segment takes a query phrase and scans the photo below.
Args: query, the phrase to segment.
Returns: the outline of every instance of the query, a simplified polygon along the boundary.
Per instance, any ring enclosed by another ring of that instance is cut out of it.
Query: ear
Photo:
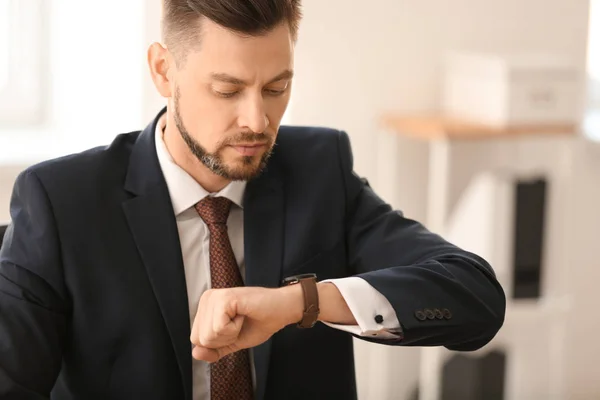
[[[173,94],[173,85],[172,78],[175,66],[168,50],[162,44],[154,42],[149,48],[147,54],[148,64],[153,82],[160,95],[165,98],[170,98]]]

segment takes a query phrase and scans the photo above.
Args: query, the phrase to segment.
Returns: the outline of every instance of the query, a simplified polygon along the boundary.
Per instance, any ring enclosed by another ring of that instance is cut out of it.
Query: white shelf
[[[440,233],[459,246],[480,255],[493,265],[507,296],[506,318],[503,327],[491,343],[472,355],[477,356],[497,348],[506,349],[509,354],[509,365],[506,384],[507,398],[524,399],[531,393],[540,392],[554,393],[552,399],[562,399],[564,371],[566,325],[573,307],[569,291],[568,259],[560,247],[552,244],[563,242],[565,222],[555,211],[569,206],[567,194],[572,171],[570,142],[576,137],[574,127],[526,127],[505,131],[466,124],[451,123],[429,118],[399,118],[387,123],[389,127],[406,136],[428,140],[430,153],[428,184],[427,225],[432,231]],[[514,179],[543,176],[551,182],[548,193],[549,218],[546,225],[543,276],[541,281],[543,297],[534,300],[512,299],[512,268]],[[439,400],[441,393],[441,375],[445,361],[454,353],[442,347],[422,348],[419,387],[421,400]],[[547,156],[543,158],[530,156],[541,148]],[[494,144],[489,140],[475,141],[471,139],[495,139]],[[530,374],[535,370],[541,373]]]

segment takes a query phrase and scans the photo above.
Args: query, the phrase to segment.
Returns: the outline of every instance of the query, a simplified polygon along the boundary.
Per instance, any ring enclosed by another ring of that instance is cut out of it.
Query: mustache
[[[272,136],[266,133],[242,132],[231,137],[227,138],[221,142],[219,147],[226,146],[242,142],[245,143],[266,143],[270,144],[272,141]]]

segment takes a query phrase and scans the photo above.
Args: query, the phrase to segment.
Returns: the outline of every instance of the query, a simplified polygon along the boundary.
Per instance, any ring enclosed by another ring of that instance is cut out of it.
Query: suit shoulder
[[[288,175],[293,176],[300,174],[314,176],[314,174],[332,173],[339,172],[341,166],[346,164],[345,160],[350,156],[346,148],[347,136],[345,132],[331,128],[296,126],[284,126],[280,128],[273,154],[273,161],[284,169]]]
[[[322,156],[331,157],[333,153],[337,151],[340,140],[344,140],[346,134],[342,131],[330,128],[320,127],[296,126],[281,126],[278,136],[275,151],[279,153],[282,157],[289,158],[295,155],[310,155],[312,158]]]
[[[96,147],[77,153],[63,156],[38,163],[26,169],[23,173],[34,173],[43,182],[50,185],[62,182],[69,184],[75,184],[80,180],[91,181],[101,181],[109,179],[111,175],[120,170],[125,173],[131,150],[140,132],[139,131],[129,133],[121,134],[116,137],[110,145]]]
[[[281,126],[279,130],[278,141],[282,144],[301,144],[303,143],[308,144],[325,141],[335,141],[343,133],[339,130],[325,127],[307,126]]]

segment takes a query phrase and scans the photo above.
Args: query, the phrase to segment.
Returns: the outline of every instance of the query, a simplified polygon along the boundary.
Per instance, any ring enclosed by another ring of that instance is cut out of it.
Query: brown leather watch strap
[[[302,320],[298,323],[298,327],[303,328],[312,328],[318,320],[319,312],[319,299],[316,278],[314,277],[306,278],[298,280],[302,288],[304,296],[304,311]]]
[[[317,285],[317,276],[313,272],[308,274],[296,275],[283,279],[282,284],[285,286],[300,284],[302,289],[304,301],[304,310],[302,319],[296,324],[301,328],[310,328],[314,326],[318,320],[319,312],[320,314],[319,303],[319,299]]]

